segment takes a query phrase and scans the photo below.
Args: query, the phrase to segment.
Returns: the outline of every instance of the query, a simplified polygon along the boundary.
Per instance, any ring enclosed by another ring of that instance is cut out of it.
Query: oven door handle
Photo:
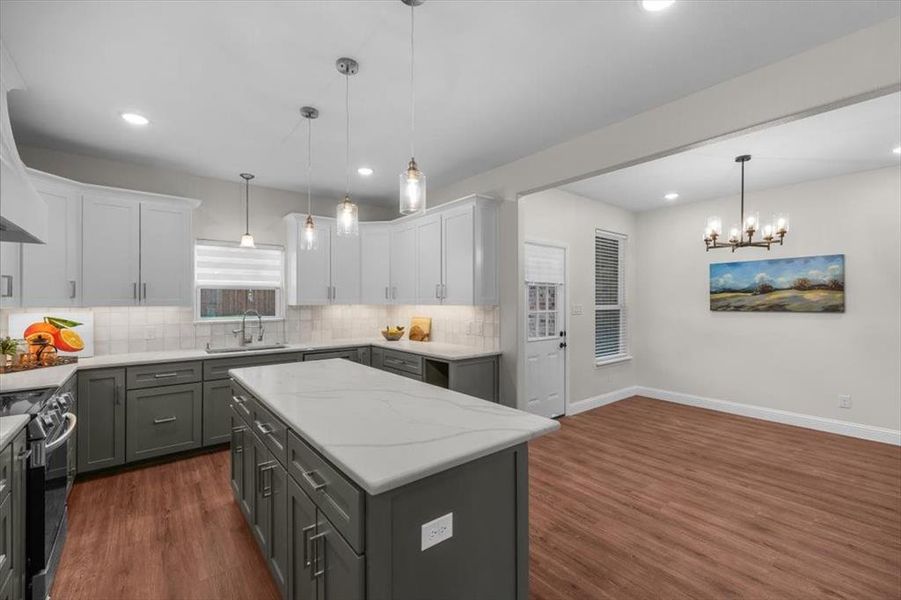
[[[63,444],[73,433],[75,429],[77,421],[76,415],[72,413],[66,413],[63,415],[69,422],[69,424],[65,431],[52,442],[46,444],[45,451],[49,452],[54,450]]]

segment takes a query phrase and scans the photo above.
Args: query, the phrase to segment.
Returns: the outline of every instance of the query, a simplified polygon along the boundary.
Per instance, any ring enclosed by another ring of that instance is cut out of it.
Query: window
[[[267,246],[258,244],[256,248],[242,248],[233,243],[198,240],[195,244],[195,320],[214,320],[233,321],[242,316],[246,310],[257,310],[263,318],[278,319],[283,318],[284,250],[278,246]]]
[[[595,358],[597,365],[629,358],[625,297],[624,282],[624,263],[626,236],[596,229],[595,244]]]

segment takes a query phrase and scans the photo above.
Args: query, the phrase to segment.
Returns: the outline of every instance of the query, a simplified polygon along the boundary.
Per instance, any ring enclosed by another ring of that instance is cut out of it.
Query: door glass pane
[[[547,328],[547,336],[556,336],[556,313],[550,312],[548,313]]]
[[[556,311],[556,286],[549,286],[547,293],[547,306],[548,310],[552,311]]]
[[[546,286],[538,286],[538,310],[546,310]]]
[[[538,332],[539,336],[543,337],[547,335],[547,317],[546,313],[539,313]]]
[[[537,310],[537,286],[531,283],[528,287],[529,306],[528,310],[533,311]]]
[[[533,314],[530,314],[528,320],[528,334],[529,338],[533,338],[537,337],[537,315]]]

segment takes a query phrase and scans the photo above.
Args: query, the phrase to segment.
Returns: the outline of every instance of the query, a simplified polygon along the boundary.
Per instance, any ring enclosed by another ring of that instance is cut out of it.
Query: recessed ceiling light
[[[664,199],[668,201],[673,201],[679,198],[679,194],[675,192],[671,192],[664,195]]]
[[[135,113],[127,112],[121,114],[122,119],[130,124],[134,125],[143,126],[149,124],[149,119],[142,115]]]
[[[898,146],[893,149],[893,153],[901,155],[901,146]]]
[[[640,4],[645,11],[652,12],[658,12],[667,9],[675,3],[675,0],[641,0]]]
[[[357,169],[358,174],[362,176],[369,176],[373,174],[373,169],[369,167],[361,167]]]

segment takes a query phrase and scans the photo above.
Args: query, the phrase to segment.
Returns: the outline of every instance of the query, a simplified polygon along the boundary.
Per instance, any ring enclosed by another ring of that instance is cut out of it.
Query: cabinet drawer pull
[[[269,423],[262,423],[259,421],[255,421],[255,424],[260,433],[264,435],[269,435],[275,430],[274,426]]]
[[[314,491],[319,491],[325,488],[327,484],[325,481],[318,482],[314,479],[314,475],[318,476],[318,472],[314,470],[312,471],[302,471],[302,477],[307,481]]]
[[[310,537],[311,546],[313,555],[310,576],[312,582],[324,575],[326,571],[326,565],[325,552],[320,552],[320,540],[322,541],[323,551],[326,541],[326,531]],[[323,578],[323,587],[326,581]]]
[[[166,373],[156,373],[152,375],[156,379],[160,379],[177,377],[179,373],[175,372],[170,372]]]
[[[276,466],[274,462],[264,464],[260,470],[261,476],[261,480],[263,485],[261,494],[264,499],[272,496],[272,477],[270,474],[268,486],[266,483],[265,476],[267,472],[271,473],[275,468]]]
[[[32,454],[33,451],[30,447],[29,449],[21,451],[17,456],[17,460],[23,461],[27,460]]]
[[[8,483],[8,479],[3,479],[1,480],[0,481],[0,494],[2,494],[7,487]]]
[[[0,278],[1,279],[6,282],[5,290],[0,295],[0,297],[10,298],[14,296],[13,289],[13,282],[14,280],[12,275],[2,275]]]
[[[242,405],[246,402],[246,398],[242,396],[233,395],[232,398],[233,402],[238,405]]]
[[[312,566],[309,554],[309,534],[317,528],[315,523],[302,529],[303,557],[303,562],[305,567],[309,567]]]
[[[170,417],[155,419],[153,420],[153,424],[162,424],[167,423],[174,422],[178,419],[175,415]]]

